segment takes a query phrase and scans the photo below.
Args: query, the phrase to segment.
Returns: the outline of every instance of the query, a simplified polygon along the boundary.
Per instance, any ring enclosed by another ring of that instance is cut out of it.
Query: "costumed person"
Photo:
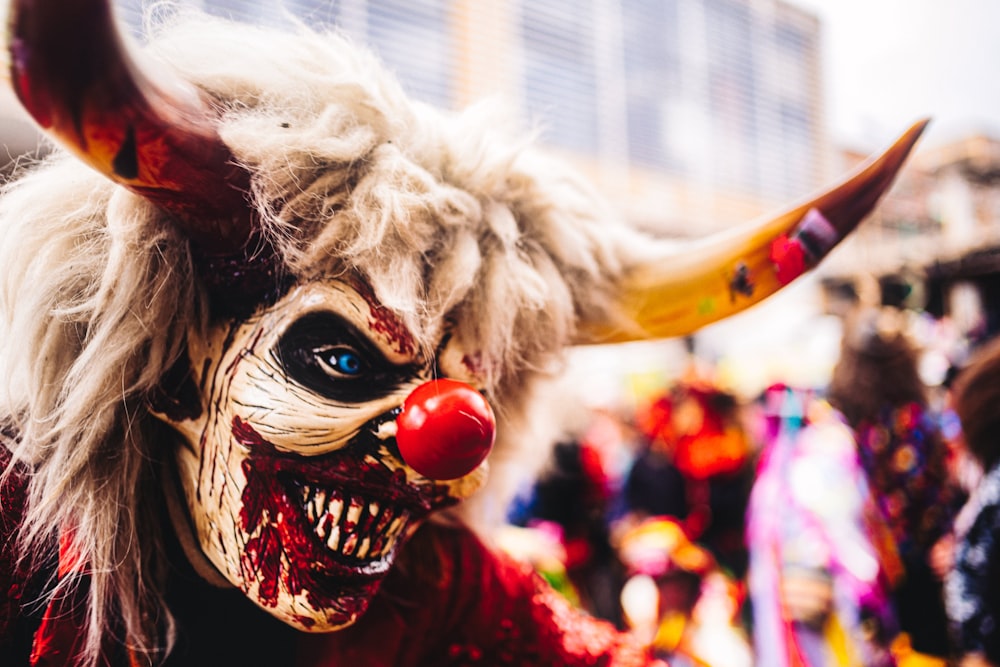
[[[700,595],[702,580],[716,565],[709,552],[688,540],[682,527],[676,520],[664,517],[656,517],[643,520],[624,530],[617,544],[619,557],[626,569],[627,579],[620,594],[625,622],[641,636],[647,638],[656,654],[669,659],[671,665],[683,664],[680,656],[690,657],[683,644],[692,614]]]
[[[736,620],[743,600],[739,587],[732,578],[721,570],[710,552],[688,539],[683,527],[678,521],[665,517],[653,517],[625,529],[618,542],[619,554],[628,576],[620,595],[625,621],[639,635],[647,638],[655,654],[667,658],[672,667],[707,665],[722,667],[751,667],[750,644]]]
[[[550,460],[540,473],[526,506],[510,519],[513,524],[550,533],[557,537],[563,556],[563,564],[580,604],[592,614],[620,625],[617,601],[618,578],[615,574],[616,561],[610,541],[607,515],[609,495],[605,475],[596,451],[583,439],[561,439],[553,448]]]
[[[14,0],[9,12],[10,79],[18,98],[58,150],[5,187],[0,200],[0,391],[6,473],[2,485],[0,653],[2,665],[186,665],[635,665],[649,662],[648,652],[607,624],[575,612],[527,566],[505,558],[488,544],[491,521],[503,519],[513,475],[544,457],[549,440],[533,397],[569,346],[681,336],[758,302],[813,266],[873,208],[925,127],[920,123],[840,185],[780,215],[689,245],[654,239],[618,223],[593,191],[556,162],[504,129],[493,104],[447,114],[411,101],[371,56],[340,38],[302,30],[288,34],[196,16],[174,18],[140,51],[119,35],[107,0]]]
[[[997,407],[1000,396],[1000,339],[994,339],[975,352],[952,386],[952,405],[960,420],[966,448],[979,463],[984,473],[954,522],[956,545],[953,570],[947,575],[945,586],[946,607],[961,667],[987,667],[1000,665],[1000,524],[1000,412]]]
[[[897,625],[889,598],[891,574],[883,563],[878,545],[887,530],[873,502],[851,429],[840,415],[812,392],[779,384],[768,388],[763,394],[764,441],[756,479],[751,492],[747,520],[747,542],[749,550],[748,588],[752,605],[755,664],[776,667],[889,667],[895,664],[891,649]]]
[[[642,440],[642,446],[628,469],[622,489],[622,502],[627,515],[637,523],[650,517],[667,516],[682,520],[687,518],[690,511],[685,477],[673,459],[677,436],[674,426],[675,402],[674,393],[669,391],[657,397],[638,411],[636,421]]]
[[[908,334],[905,313],[895,308],[863,306],[847,318],[839,359],[832,373],[827,399],[844,416],[854,432],[861,463],[874,499],[889,529],[890,538],[881,548],[889,553],[887,559],[901,561],[902,569],[893,585],[892,597],[902,633],[895,649],[902,665],[905,657],[916,651],[922,664],[944,664],[952,656],[941,578],[933,568],[933,551],[940,540],[950,541],[951,527],[962,494],[951,478],[948,466],[949,448],[939,429],[937,419],[928,406],[927,389],[919,374],[919,350]]]
[[[710,549],[721,566],[731,572],[736,579],[743,579],[746,569],[746,552],[744,544],[744,516],[753,474],[747,436],[743,427],[742,407],[734,395],[720,388],[710,379],[693,376],[677,384],[638,411],[636,420],[647,443],[630,468],[622,491],[627,522],[655,516],[681,519],[688,537]]]

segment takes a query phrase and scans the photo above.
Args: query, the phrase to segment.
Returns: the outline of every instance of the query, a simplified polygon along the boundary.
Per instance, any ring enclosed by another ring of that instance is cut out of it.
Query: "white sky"
[[[925,141],[938,142],[976,131],[991,131],[1000,137],[1000,0],[787,0],[818,15],[823,22],[825,81],[827,121],[835,140],[863,144],[883,141],[919,118],[930,115],[934,120]]]

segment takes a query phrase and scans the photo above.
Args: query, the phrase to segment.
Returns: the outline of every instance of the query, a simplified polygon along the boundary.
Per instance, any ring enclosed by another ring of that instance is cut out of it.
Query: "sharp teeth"
[[[311,502],[307,502],[306,507],[306,513],[308,521],[312,524],[316,524],[318,514],[315,505]]]
[[[316,497],[311,490],[308,495],[310,496],[306,501],[306,518],[308,518],[310,523],[315,524],[323,514],[323,507],[316,501]]]
[[[382,555],[386,550],[387,546],[392,544],[392,538],[386,532],[380,532],[376,534],[372,550],[376,555]]]
[[[370,545],[370,539],[366,536],[362,541],[355,553],[356,558],[365,558],[368,553]]]
[[[375,537],[372,549],[373,555],[381,556],[384,552],[387,544],[391,544],[391,537],[387,534],[386,529],[392,514],[389,510],[386,510],[380,519],[373,533]]]
[[[347,513],[347,527],[353,528],[357,526],[363,506],[360,500],[356,498],[352,498]]]
[[[326,542],[327,546],[332,550],[337,550],[340,537],[340,529],[338,525],[334,525],[329,537]]]
[[[310,486],[303,486],[301,494],[308,520],[315,528],[317,536],[330,550],[359,559],[373,559],[381,557],[392,547],[409,522],[409,513],[404,511],[397,516],[393,507],[384,507],[377,501],[368,501],[355,496],[347,500],[336,490],[325,490]]]
[[[332,518],[333,524],[339,524],[343,510],[343,500],[338,497],[334,497],[331,501],[328,509],[328,513]]]
[[[362,508],[362,513],[357,528],[360,535],[371,535],[371,530],[376,520],[376,515],[371,514],[367,510],[371,505]]]
[[[372,529],[373,533],[377,535],[381,535],[385,533],[386,528],[393,516],[392,510],[387,509],[379,516]]]
[[[316,529],[317,533],[321,539],[325,539],[328,531],[330,527],[331,523],[328,515],[323,515],[319,521]]]
[[[327,494],[325,491],[317,489],[314,495],[311,503],[317,517],[321,517],[326,509],[326,504]]]
[[[392,522],[387,532],[387,536],[393,539],[400,533],[406,522],[409,516],[409,512],[403,512],[400,516],[396,517]]]
[[[341,552],[345,555],[352,555],[354,551],[358,541],[358,537],[356,533],[352,533],[347,536]]]

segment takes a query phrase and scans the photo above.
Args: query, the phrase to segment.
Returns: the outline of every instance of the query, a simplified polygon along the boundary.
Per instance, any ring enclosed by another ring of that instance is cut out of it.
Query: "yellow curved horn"
[[[601,344],[666,338],[690,334],[704,326],[744,310],[766,298],[816,265],[868,215],[893,181],[929,121],[923,120],[910,127],[884,153],[867,161],[841,183],[775,217],[767,218],[687,244],[663,245],[651,251],[625,275],[619,298],[620,318],[613,322],[583,322],[577,344]]]

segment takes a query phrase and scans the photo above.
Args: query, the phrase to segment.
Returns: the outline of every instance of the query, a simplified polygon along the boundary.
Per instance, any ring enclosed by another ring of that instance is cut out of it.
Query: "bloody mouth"
[[[373,455],[380,444],[359,439],[347,447],[330,454],[312,457],[280,452],[250,425],[237,417],[233,421],[233,435],[253,452],[241,463],[248,484],[242,492],[241,528],[249,537],[242,553],[243,568],[251,580],[259,582],[258,593],[262,604],[275,606],[281,587],[294,596],[305,593],[314,609],[337,609],[349,599],[356,597],[358,603],[370,597],[393,563],[397,549],[413,526],[434,510],[455,503],[445,487],[432,483],[412,485],[403,469],[392,469]]]
[[[414,516],[414,512],[369,495],[305,483],[294,483],[296,497],[301,505],[306,526],[310,526],[318,544],[340,564],[354,567],[359,574],[379,575],[388,568],[397,543]]]

